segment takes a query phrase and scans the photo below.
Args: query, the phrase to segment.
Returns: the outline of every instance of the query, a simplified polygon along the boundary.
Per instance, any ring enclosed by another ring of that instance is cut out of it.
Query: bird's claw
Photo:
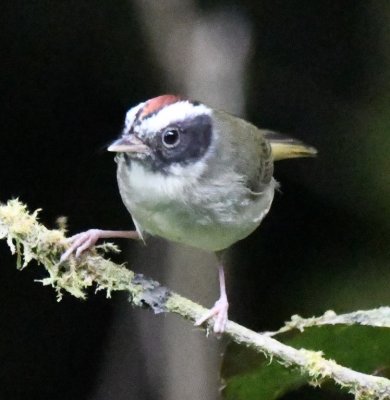
[[[214,333],[219,334],[224,333],[228,319],[228,309],[229,305],[227,300],[225,297],[221,297],[215,304],[212,308],[195,322],[195,326],[200,326],[209,319],[214,318],[214,325],[213,329]]]
[[[84,251],[94,246],[101,236],[101,230],[97,229],[90,229],[90,230],[76,234],[65,241],[71,245],[62,255],[60,259],[60,263],[66,261],[70,256],[70,255],[74,253],[76,258],[80,256]]]

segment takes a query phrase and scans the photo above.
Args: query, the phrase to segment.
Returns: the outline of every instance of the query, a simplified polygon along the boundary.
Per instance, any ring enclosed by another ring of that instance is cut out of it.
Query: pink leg
[[[90,230],[77,234],[67,239],[67,243],[71,244],[69,248],[62,255],[60,259],[60,263],[68,259],[73,252],[77,258],[81,253],[95,245],[99,239],[108,238],[119,238],[140,239],[139,234],[135,231],[114,231],[94,229],[90,229]]]
[[[223,333],[226,327],[228,319],[228,308],[229,306],[227,298],[224,272],[222,264],[218,268],[219,270],[220,296],[220,297],[213,307],[204,315],[195,322],[195,326],[199,326],[214,316],[215,321],[214,324],[214,333]]]

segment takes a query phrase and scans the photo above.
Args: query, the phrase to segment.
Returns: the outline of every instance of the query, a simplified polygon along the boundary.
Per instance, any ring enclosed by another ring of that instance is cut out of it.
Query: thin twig
[[[298,315],[293,315],[290,321],[287,321],[284,326],[276,331],[270,332],[264,332],[262,333],[268,336],[273,336],[294,330],[298,330],[302,332],[307,328],[315,326],[332,325],[336,325],[340,324],[345,325],[362,325],[376,327],[390,328],[390,307],[383,306],[378,308],[370,310],[361,310],[344,314],[337,314],[331,310],[326,311],[323,315],[318,317],[304,318]]]
[[[129,292],[132,304],[139,306],[148,306],[156,312],[170,312],[178,314],[184,318],[193,322],[206,312],[205,308],[163,287],[159,283],[131,271],[104,258],[99,253],[117,249],[109,243],[101,246],[77,259],[71,258],[68,263],[60,264],[58,261],[65,248],[65,237],[63,229],[49,230],[37,221],[37,211],[31,214],[27,211],[27,207],[17,200],[11,200],[5,205],[0,205],[0,239],[6,239],[13,253],[17,254],[18,268],[23,268],[33,259],[44,266],[50,275],[41,281],[45,285],[50,285],[54,287],[60,300],[64,290],[79,298],[85,298],[85,289],[93,285],[99,290],[105,289],[109,298],[112,291],[124,290]],[[323,357],[321,352],[293,348],[282,343],[269,336],[256,333],[230,320],[227,325],[225,334],[234,341],[278,360],[285,366],[298,367],[313,380],[319,382],[325,379],[331,379],[342,387],[346,388],[359,399],[390,399],[390,380],[382,377],[372,376],[351,370]],[[209,329],[211,322],[204,328]]]

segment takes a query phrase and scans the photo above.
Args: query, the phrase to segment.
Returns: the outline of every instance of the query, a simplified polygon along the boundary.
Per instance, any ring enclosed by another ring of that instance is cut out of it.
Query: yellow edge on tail
[[[273,159],[276,161],[286,159],[292,158],[311,157],[315,157],[317,154],[317,150],[313,147],[307,145],[301,141],[283,135],[275,132],[267,131],[263,133],[269,141],[271,145]]]

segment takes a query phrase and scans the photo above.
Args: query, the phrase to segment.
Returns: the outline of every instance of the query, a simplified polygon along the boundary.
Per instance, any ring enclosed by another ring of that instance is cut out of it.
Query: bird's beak
[[[129,135],[125,135],[120,138],[114,142],[109,146],[107,150],[111,152],[137,153],[148,153],[149,149],[142,141],[133,134]]]

